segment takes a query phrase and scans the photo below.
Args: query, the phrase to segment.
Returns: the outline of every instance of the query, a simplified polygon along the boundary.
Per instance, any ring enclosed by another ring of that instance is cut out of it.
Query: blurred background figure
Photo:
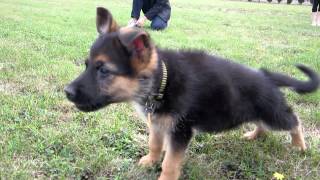
[[[312,26],[320,26],[320,0],[315,0],[313,1],[312,14]]]
[[[132,27],[134,26],[143,27],[144,24],[146,20],[150,20],[151,22],[151,29],[156,30],[161,30],[165,29],[168,25],[168,22],[170,18],[171,12],[171,8],[170,4],[168,0],[133,0],[132,10],[131,15],[132,19],[129,21],[128,26]],[[141,9],[145,15],[141,16],[140,15]]]

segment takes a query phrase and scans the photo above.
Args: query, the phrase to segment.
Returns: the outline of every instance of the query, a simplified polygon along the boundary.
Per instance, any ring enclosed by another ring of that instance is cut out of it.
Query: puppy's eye
[[[100,73],[105,75],[110,73],[110,72],[107,68],[103,67],[100,67],[99,70]]]

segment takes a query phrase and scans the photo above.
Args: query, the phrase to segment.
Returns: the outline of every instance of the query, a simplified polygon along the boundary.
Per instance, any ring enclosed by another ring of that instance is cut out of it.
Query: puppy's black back
[[[261,71],[251,69],[239,64],[214,56],[208,55],[202,52],[190,52],[186,51],[176,52],[164,50],[158,50],[159,58],[167,63],[169,76],[164,98],[164,104],[155,112],[162,113],[169,113],[175,116],[186,125],[205,131],[210,131],[217,132],[233,128],[245,122],[262,120],[266,124],[275,129],[289,129],[297,125],[297,121],[291,110],[287,105],[284,98],[277,85]]]

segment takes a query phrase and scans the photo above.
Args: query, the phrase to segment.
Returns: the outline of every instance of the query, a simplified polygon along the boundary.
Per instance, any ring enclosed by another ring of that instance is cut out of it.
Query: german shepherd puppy
[[[99,35],[91,48],[89,56],[85,62],[86,70],[65,88],[66,97],[75,104],[78,109],[85,112],[97,110],[112,103],[133,102],[144,118],[149,117],[149,153],[140,159],[139,164],[148,166],[159,160],[162,151],[166,151],[162,165],[162,172],[159,179],[173,180],[179,178],[181,166],[185,152],[194,130],[205,132],[220,132],[234,128],[244,123],[252,122],[256,124],[256,129],[243,135],[248,139],[254,139],[268,130],[282,130],[290,132],[292,139],[292,144],[302,150],[306,149],[300,121],[287,104],[279,87],[289,87],[298,93],[307,93],[316,91],[319,86],[319,77],[314,71],[303,65],[296,65],[300,70],[309,77],[309,81],[300,81],[285,75],[264,70],[255,70],[219,57],[214,56],[198,51],[175,51],[158,49],[154,46],[147,32],[138,28],[120,28],[114,20],[107,9],[100,7],[97,10],[96,24]]]

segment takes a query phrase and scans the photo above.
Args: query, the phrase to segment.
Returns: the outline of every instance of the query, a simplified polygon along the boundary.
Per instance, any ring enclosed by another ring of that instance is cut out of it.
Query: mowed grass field
[[[66,100],[63,91],[64,86],[79,74],[84,68],[83,61],[87,56],[91,44],[97,36],[95,25],[95,7],[102,6],[109,8],[120,25],[125,25],[129,19],[132,1],[126,0],[63,0],[42,1],[38,0],[0,0],[0,179],[155,179],[161,171],[160,164],[151,168],[142,168],[136,165],[139,158],[147,153],[147,134],[145,122],[140,120],[129,104],[112,105],[100,111],[91,113],[82,113]],[[173,11],[169,29],[162,32],[150,32],[154,42],[164,48],[181,49],[202,49],[214,54],[233,59],[237,62],[257,68],[263,67],[288,74],[301,79],[306,79],[293,65],[297,63],[304,63],[320,72],[320,28],[310,26],[310,6],[284,5],[216,0],[175,0],[171,2]],[[204,134],[196,135],[192,141],[185,160],[181,179],[272,179],[274,172],[282,173],[286,179],[320,179],[320,92],[301,96],[284,88],[288,102],[299,115],[303,122],[308,150],[302,153],[291,147],[289,133],[281,132],[271,133],[253,142],[241,139],[242,134],[254,126],[245,125],[233,131],[214,135]]]

